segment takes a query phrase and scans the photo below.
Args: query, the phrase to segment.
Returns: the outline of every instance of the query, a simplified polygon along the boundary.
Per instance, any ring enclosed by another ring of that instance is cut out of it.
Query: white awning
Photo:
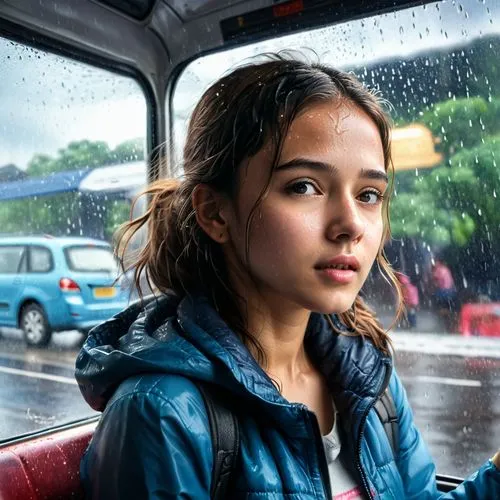
[[[84,192],[92,192],[97,194],[101,192],[114,193],[134,194],[146,185],[147,181],[146,161],[140,161],[98,168],[90,172],[80,183],[79,191]]]

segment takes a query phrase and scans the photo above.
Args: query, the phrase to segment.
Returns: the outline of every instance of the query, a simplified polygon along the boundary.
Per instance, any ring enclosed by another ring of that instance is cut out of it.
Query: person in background
[[[448,332],[452,332],[456,327],[456,316],[457,306],[456,301],[457,297],[457,293],[454,280],[450,269],[441,259],[436,258],[432,268],[431,275],[434,292],[433,295],[435,304]]]
[[[410,277],[401,272],[395,272],[395,275],[401,285],[403,296],[403,301],[406,307],[406,315],[409,329],[416,328],[417,324],[417,312],[419,305],[419,294],[418,289],[415,285],[411,283]]]

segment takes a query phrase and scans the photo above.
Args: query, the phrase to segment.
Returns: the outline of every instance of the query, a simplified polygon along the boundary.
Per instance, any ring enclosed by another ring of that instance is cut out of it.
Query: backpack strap
[[[387,388],[376,402],[374,408],[383,426],[391,447],[394,457],[396,457],[399,451],[399,424],[396,407],[390,390]]]
[[[212,384],[208,384],[201,382],[197,382],[197,386],[201,393],[206,407],[209,420],[214,460],[212,472],[211,488],[211,492],[210,496],[212,500],[223,500],[229,497],[229,488],[236,466],[240,445],[239,425],[236,415],[229,409],[221,390]]]

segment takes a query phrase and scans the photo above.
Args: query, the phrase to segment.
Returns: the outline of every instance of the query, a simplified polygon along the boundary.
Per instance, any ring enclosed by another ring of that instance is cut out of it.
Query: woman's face
[[[387,186],[382,143],[377,127],[361,109],[351,103],[327,102],[311,106],[294,120],[285,139],[279,166],[273,173],[269,191],[256,210],[250,229],[249,246],[249,262],[245,264],[267,304],[294,306],[322,313],[341,313],[350,308],[366,278],[378,252],[383,234],[382,198]],[[224,248],[231,268],[246,262],[245,239],[246,223],[253,207],[267,184],[272,161],[272,147],[266,146],[241,168],[238,196],[228,218],[231,249]]]

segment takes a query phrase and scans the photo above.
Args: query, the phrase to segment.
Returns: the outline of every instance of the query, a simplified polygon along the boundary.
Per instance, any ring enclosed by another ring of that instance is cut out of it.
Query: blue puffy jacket
[[[240,410],[241,449],[233,497],[259,500],[284,499],[332,499],[317,417],[302,404],[291,404],[282,397],[264,371],[203,297],[185,298],[180,301],[172,296],[165,296],[142,309],[136,304],[93,330],[77,358],[76,375],[81,390],[89,405],[104,412],[80,468],[88,497],[103,499],[209,499],[213,458],[208,419],[202,398],[193,380],[207,381],[225,387]],[[453,492],[442,494],[437,491],[434,465],[414,423],[405,392],[390,360],[364,338],[334,334],[323,316],[312,313],[305,339],[307,350],[326,378],[340,415],[342,442],[349,452],[347,465],[363,487],[367,497],[389,499],[500,499],[500,472],[490,460]],[[373,405],[388,383],[400,418],[399,451],[395,457]]]

